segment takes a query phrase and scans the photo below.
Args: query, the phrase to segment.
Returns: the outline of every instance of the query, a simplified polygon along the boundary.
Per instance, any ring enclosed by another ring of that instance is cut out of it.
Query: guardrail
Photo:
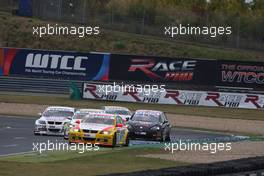
[[[42,93],[63,94],[69,94],[69,92],[70,80],[49,79],[45,78],[20,77],[19,75],[15,76],[0,76],[0,91],[6,91],[36,93]],[[167,83],[166,86],[167,89],[191,90],[217,91],[218,91],[218,89],[213,87],[192,85],[178,84]],[[82,90],[82,85],[84,82],[89,83],[104,84],[107,82],[95,81],[80,81],[74,80],[73,82],[77,85],[80,91]],[[106,83],[111,85],[114,82],[126,84],[142,84],[142,82],[131,81],[127,82],[118,80],[110,80]],[[239,93],[237,92],[246,93],[251,93],[253,94],[260,93],[264,94],[264,92],[241,91],[242,90],[236,89],[232,89],[234,90],[226,89],[228,90],[223,90],[223,92],[233,92]],[[154,83],[149,82],[145,82],[145,84],[149,84],[151,85]]]
[[[8,91],[12,92],[13,91],[17,92],[36,93],[44,93],[63,94],[69,94],[69,89],[70,81],[68,80],[57,80],[47,79],[31,78],[11,77],[0,77],[0,91]],[[80,90],[81,90],[82,86],[82,82],[80,81],[74,81]]]

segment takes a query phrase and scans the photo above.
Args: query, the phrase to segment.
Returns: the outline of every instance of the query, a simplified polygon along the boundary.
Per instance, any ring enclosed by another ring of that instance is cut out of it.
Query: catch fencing
[[[130,11],[134,10],[132,8],[124,13],[122,8],[121,10],[117,3],[106,4],[111,1],[81,0],[27,0],[31,9],[32,16],[45,20],[61,22],[94,25],[99,25],[103,29],[108,29],[145,35],[164,36],[164,26],[174,24],[184,23],[189,20],[182,17],[191,15],[195,19],[199,17],[200,24],[207,24],[209,19],[215,23],[214,25],[219,26],[217,19],[232,21],[230,24],[233,32],[229,37],[224,36],[220,37],[212,38],[208,36],[187,36],[183,35],[179,36],[174,40],[180,40],[193,42],[206,43],[216,45],[221,45],[225,47],[247,48],[259,50],[264,50],[264,36],[260,34],[262,33],[263,17],[254,18],[255,22],[251,24],[252,20],[246,21],[249,24],[247,28],[241,29],[242,25],[245,21],[238,16],[234,16],[227,19],[226,18],[225,14],[221,13],[211,14],[202,16],[195,11],[175,13],[175,9],[170,15],[152,11],[156,9],[145,9],[147,8],[139,9],[134,7],[136,12],[138,10],[140,13],[136,15]],[[19,0],[0,0],[0,11],[10,12],[12,14],[16,14],[16,11],[20,11],[23,6],[19,5]],[[253,30],[251,25],[258,25]],[[176,20],[182,19],[182,23]],[[27,7],[24,8],[28,10]]]

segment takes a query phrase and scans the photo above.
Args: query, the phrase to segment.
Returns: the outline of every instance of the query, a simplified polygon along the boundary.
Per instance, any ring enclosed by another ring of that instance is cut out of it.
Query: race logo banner
[[[165,89],[142,89],[137,86],[136,89],[116,89],[116,87],[112,85],[103,85],[84,83],[83,88],[83,98],[86,99],[107,100],[112,101],[136,102],[143,103],[166,104],[184,105],[201,106],[222,107],[235,108],[264,109],[264,95],[251,94],[233,93],[218,92],[196,91],[179,90]],[[144,85],[140,86],[144,88]]]
[[[81,53],[73,52],[54,51],[22,49],[18,49],[4,48],[4,58],[3,69],[4,75],[16,75],[23,76],[42,77],[55,78],[66,79],[89,80],[108,80],[109,65],[110,59],[110,55],[108,54]]]
[[[110,69],[110,73],[109,78],[113,80],[128,80],[141,81],[164,82],[186,83],[199,84],[213,84],[215,81],[215,72],[217,64],[216,60],[204,60],[181,58],[169,58],[161,57],[141,56],[125,55],[121,55],[111,54]],[[122,65],[122,67],[119,66]]]

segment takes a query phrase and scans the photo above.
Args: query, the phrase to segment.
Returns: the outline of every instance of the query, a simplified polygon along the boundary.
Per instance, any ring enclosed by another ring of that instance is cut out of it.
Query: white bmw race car
[[[103,106],[102,109],[106,112],[104,113],[111,114],[112,114],[120,116],[125,122],[129,120],[132,115],[132,113],[129,109],[125,107],[113,106]]]
[[[100,109],[77,109],[71,121],[67,123],[64,124],[64,138],[67,139],[68,139],[68,133],[70,129],[71,128],[72,128],[81,123],[84,118],[88,115],[92,113],[94,114],[99,113],[103,113],[104,111]]]
[[[75,108],[69,107],[56,106],[53,106],[49,107],[42,113],[40,118],[39,119],[35,121],[35,125],[34,134],[37,135],[64,135],[64,128],[63,128],[65,123],[69,123],[72,119],[74,115],[75,111]]]

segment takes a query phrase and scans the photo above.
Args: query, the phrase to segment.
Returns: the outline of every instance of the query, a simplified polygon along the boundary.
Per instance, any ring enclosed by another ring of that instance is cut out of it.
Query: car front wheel
[[[125,147],[129,146],[129,141],[130,143],[129,138],[127,135],[125,145],[123,146],[127,146]]]
[[[160,142],[164,142],[166,139],[166,135],[164,131],[162,131],[161,134]]]
[[[114,134],[114,136],[112,140],[112,147],[115,147],[116,145],[116,134]]]

